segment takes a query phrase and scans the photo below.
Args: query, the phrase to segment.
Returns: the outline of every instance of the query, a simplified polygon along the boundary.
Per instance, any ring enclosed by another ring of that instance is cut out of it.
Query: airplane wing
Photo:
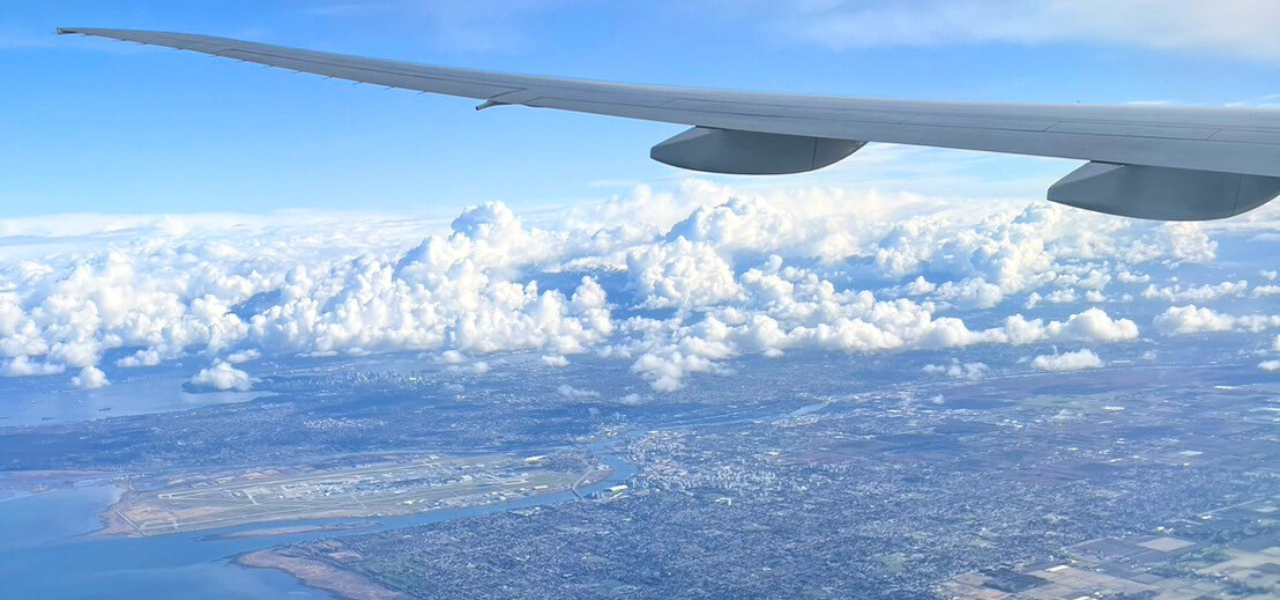
[[[1260,109],[1027,104],[892,100],[710,90],[504,74],[365,58],[198,35],[117,29],[61,28],[58,34],[81,34],[181,49],[346,80],[482,100],[477,109],[510,104],[690,125],[691,129],[653,147],[651,157],[673,166],[717,173],[778,174],[811,171],[844,159],[870,141],[1086,160],[1085,164],[1049,188],[1048,200],[1111,214],[1163,220],[1202,220],[1228,217],[1254,209],[1280,194],[1280,111]]]

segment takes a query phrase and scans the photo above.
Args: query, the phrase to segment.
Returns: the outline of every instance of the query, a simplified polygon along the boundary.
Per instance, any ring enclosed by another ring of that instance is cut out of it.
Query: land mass
[[[273,550],[267,549],[242,555],[233,560],[237,564],[245,567],[277,570],[293,576],[306,586],[330,592],[348,600],[410,600],[410,596],[387,588],[359,574],[352,572],[320,559],[291,555],[288,549]],[[344,558],[339,554],[339,561]]]
[[[320,463],[249,470],[186,473],[130,482],[130,488],[103,515],[104,528],[98,534],[136,537],[208,530],[285,521],[389,517],[415,514],[441,509],[491,505],[534,496],[574,491],[576,486],[603,479],[611,472],[580,453],[540,456],[522,456],[494,453],[451,456],[394,454],[349,456]]]
[[[345,523],[346,524],[322,525],[305,525],[255,529],[231,532],[209,536],[205,539],[214,540],[221,540],[240,539],[318,533],[332,533],[365,529],[369,528],[373,524]]]

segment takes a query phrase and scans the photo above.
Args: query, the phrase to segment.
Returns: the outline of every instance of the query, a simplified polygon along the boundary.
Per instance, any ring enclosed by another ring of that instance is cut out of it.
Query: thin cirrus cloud
[[[740,13],[754,9],[780,21],[790,36],[836,49],[881,46],[936,46],[952,44],[1006,43],[1021,44],[1072,43],[1101,43],[1266,60],[1280,59],[1280,39],[1273,34],[1280,26],[1280,5],[1264,0],[1078,0],[922,0],[888,1],[795,0],[781,3],[752,2],[728,9],[728,3],[712,2],[714,6]]]
[[[402,22],[419,23],[430,32],[429,38],[434,43],[451,49],[472,52],[500,52],[513,50],[527,43],[530,36],[528,19],[577,2],[569,0],[356,0],[346,1],[322,2],[299,9],[302,14],[315,17],[346,20],[363,18],[380,19],[393,16]]]
[[[702,8],[697,17],[711,25],[752,25],[771,34],[837,49],[889,46],[940,46],[960,44],[1039,44],[1072,43],[1105,44],[1210,54],[1229,57],[1268,60],[1280,59],[1280,40],[1274,34],[1280,27],[1280,5],[1264,0],[960,0],[699,0],[691,5]],[[456,48],[478,51],[508,50],[525,40],[530,18],[586,4],[580,0],[526,0],[502,1],[340,0],[306,7],[303,12],[313,16],[343,18],[392,14],[423,21],[442,42]],[[670,6],[687,9],[691,4],[669,2]]]
[[[660,392],[680,389],[702,373],[727,373],[732,360],[748,355],[782,358],[795,351],[857,354],[1031,344],[1125,344],[1141,338],[1141,329],[1118,298],[1134,300],[1150,277],[1139,273],[1216,260],[1217,242],[1203,225],[1134,222],[1038,202],[939,201],[927,197],[825,188],[780,189],[752,195],[698,179],[667,188],[642,187],[607,202],[523,217],[500,202],[471,207],[445,227],[430,221],[372,215],[185,218],[67,218],[55,226],[48,219],[10,220],[2,225],[23,243],[0,246],[0,376],[69,377],[71,385],[88,389],[107,384],[115,369],[144,369],[192,358],[207,367],[192,373],[192,386],[245,391],[253,386],[253,364],[262,358],[349,355],[407,351],[436,353],[449,368],[481,376],[495,367],[484,357],[499,352],[530,352],[543,357],[536,368],[562,368],[584,353],[628,362],[636,378]],[[1193,307],[1194,313],[1169,312],[1153,322],[1158,332],[1175,336],[1220,320]],[[1071,301],[1044,315],[1024,314],[1027,295],[1071,289]],[[960,375],[978,377],[985,371],[961,362]],[[1230,328],[1255,330],[1266,325],[1234,320]],[[1112,293],[1119,284],[1133,293]]]

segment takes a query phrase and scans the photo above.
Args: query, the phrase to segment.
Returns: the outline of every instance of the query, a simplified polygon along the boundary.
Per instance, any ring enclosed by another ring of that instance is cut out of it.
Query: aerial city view
[[[1,112],[0,211],[0,598],[123,600],[714,599],[1014,600],[1259,600],[1280,598],[1280,201],[1280,89],[1280,10],[1245,0],[1215,12],[1189,0],[1113,2],[1106,21],[1073,4],[966,2],[657,2],[645,9],[576,2],[465,2],[99,3],[62,0],[0,16]],[[1157,12],[1161,27],[1124,26]]]

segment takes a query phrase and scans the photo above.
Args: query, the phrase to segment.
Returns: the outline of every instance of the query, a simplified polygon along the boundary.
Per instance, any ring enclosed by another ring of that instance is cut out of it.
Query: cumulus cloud
[[[78,389],[88,390],[101,388],[110,384],[104,372],[93,366],[85,366],[76,376],[72,377],[71,382],[72,386]]]
[[[1183,335],[1213,332],[1225,332],[1235,330],[1243,330],[1259,332],[1269,328],[1280,327],[1280,315],[1249,315],[1237,316],[1218,312],[1208,307],[1198,307],[1194,304],[1180,307],[1171,307],[1162,313],[1156,316],[1153,323],[1157,330],[1167,335]]]
[[[541,358],[541,362],[545,365],[551,367],[563,367],[569,365],[569,360],[565,357],[561,355],[545,355]]]
[[[592,390],[577,388],[567,385],[562,385],[557,388],[557,394],[568,399],[588,399],[600,397],[600,393]]]
[[[1220,314],[1209,308],[1189,305],[1180,307],[1171,307],[1154,319],[1154,325],[1160,332],[1171,335],[1182,335],[1206,332],[1221,332],[1233,330],[1235,323],[1235,318],[1230,315]]]
[[[1032,361],[1032,366],[1039,370],[1051,372],[1066,372],[1100,368],[1104,365],[1101,359],[1093,352],[1087,349],[1077,351],[1051,355],[1038,355]]]
[[[250,376],[247,372],[237,369],[227,362],[218,362],[214,366],[200,370],[189,382],[194,386],[226,391],[231,390],[244,392],[249,391],[256,380]]]
[[[1205,303],[1227,296],[1242,296],[1247,292],[1249,285],[1245,279],[1234,282],[1224,282],[1214,285],[1207,285],[1184,287],[1178,284],[1172,286],[1160,287],[1149,285],[1142,293],[1142,297],[1146,299],[1159,299],[1168,302],[1192,302]]]
[[[116,365],[122,367],[130,368],[155,366],[160,364],[162,360],[160,353],[156,350],[152,349],[142,349],[129,356],[117,360]]]
[[[1075,303],[1079,300],[1075,289],[1059,289],[1044,295],[1037,292],[1032,292],[1028,297],[1025,306],[1028,310],[1035,308],[1042,302],[1053,304],[1070,304]]]
[[[261,352],[255,349],[246,349],[229,354],[224,361],[233,365],[237,365],[258,360],[261,356]]]
[[[1150,275],[1134,273],[1127,270],[1122,270],[1117,275],[1117,280],[1122,283],[1130,284],[1141,283],[1148,283],[1151,279]]]
[[[985,377],[989,371],[989,367],[986,364],[978,362],[972,363],[962,363],[957,359],[952,359],[951,363],[944,365],[938,365],[932,364],[926,365],[923,369],[924,373],[939,375],[944,375],[954,379],[979,380]]]
[[[927,295],[937,291],[937,285],[927,281],[923,276],[919,276],[907,285],[905,289],[908,295],[915,296]]]
[[[1126,319],[1113,319],[1103,309],[1091,308],[1080,313],[1072,315],[1064,321],[1051,321],[1046,323],[1039,319],[1028,320],[1020,315],[1015,315],[1006,319],[1004,330],[1006,338],[1010,343],[1025,344],[1043,341],[1114,342],[1134,340],[1139,336],[1139,329],[1134,321]]]
[[[1111,318],[1106,312],[1095,308],[1068,317],[1065,321],[1047,321],[1013,315],[1000,326],[973,331],[959,318],[933,316],[933,307],[905,299],[881,300],[869,291],[837,291],[834,285],[809,270],[785,266],[776,256],[761,267],[747,270],[739,279],[742,305],[722,306],[707,311],[698,323],[674,327],[638,319],[627,324],[645,336],[635,346],[643,352],[632,368],[660,391],[678,390],[687,374],[715,371],[721,362],[747,352],[776,356],[795,348],[860,353],[908,349],[955,348],[988,343],[1026,344],[1045,341],[1119,342],[1137,339],[1139,329],[1132,320]]]
[[[1271,372],[1280,371],[1280,360],[1268,360],[1260,363],[1259,366],[1260,369]]]
[[[1138,325],[1097,308],[1071,310],[1074,302],[1098,302],[1113,280],[1140,282],[1133,269],[1213,260],[1217,245],[1198,224],[1158,224],[1085,213],[1042,202],[945,204],[914,196],[813,189],[748,194],[692,179],[666,191],[641,186],[628,196],[527,221],[501,202],[471,207],[450,222],[396,220],[373,216],[337,221],[267,218],[222,226],[216,217],[196,228],[174,219],[128,220],[130,235],[108,236],[117,223],[0,222],[0,231],[58,236],[46,252],[0,246],[0,367],[11,374],[97,367],[109,356],[120,367],[145,368],[196,355],[213,364],[191,383],[241,385],[247,376],[233,366],[263,358],[347,355],[408,351],[432,355],[459,373],[484,374],[490,353],[529,351],[548,367],[562,366],[585,352],[630,362],[635,374],[662,392],[681,388],[692,374],[725,371],[727,362],[744,355],[781,357],[795,351],[863,353],[968,347],[979,344],[1120,343],[1138,339]],[[1041,299],[1028,305],[1058,311],[1052,319],[1018,315],[1007,299],[1020,295]],[[85,240],[67,252],[67,234]],[[1240,319],[1232,327],[1253,327],[1262,322]]]
[[[731,265],[718,252],[716,248],[704,242],[693,243],[680,236],[673,242],[647,247],[629,254],[627,261],[627,270],[630,281],[645,298],[648,305],[656,307],[668,307],[672,306],[695,307],[715,304],[730,300],[740,292]]]
[[[52,364],[35,361],[24,355],[20,355],[0,365],[0,376],[11,377],[21,377],[59,374],[65,371],[65,366],[57,364]]]

